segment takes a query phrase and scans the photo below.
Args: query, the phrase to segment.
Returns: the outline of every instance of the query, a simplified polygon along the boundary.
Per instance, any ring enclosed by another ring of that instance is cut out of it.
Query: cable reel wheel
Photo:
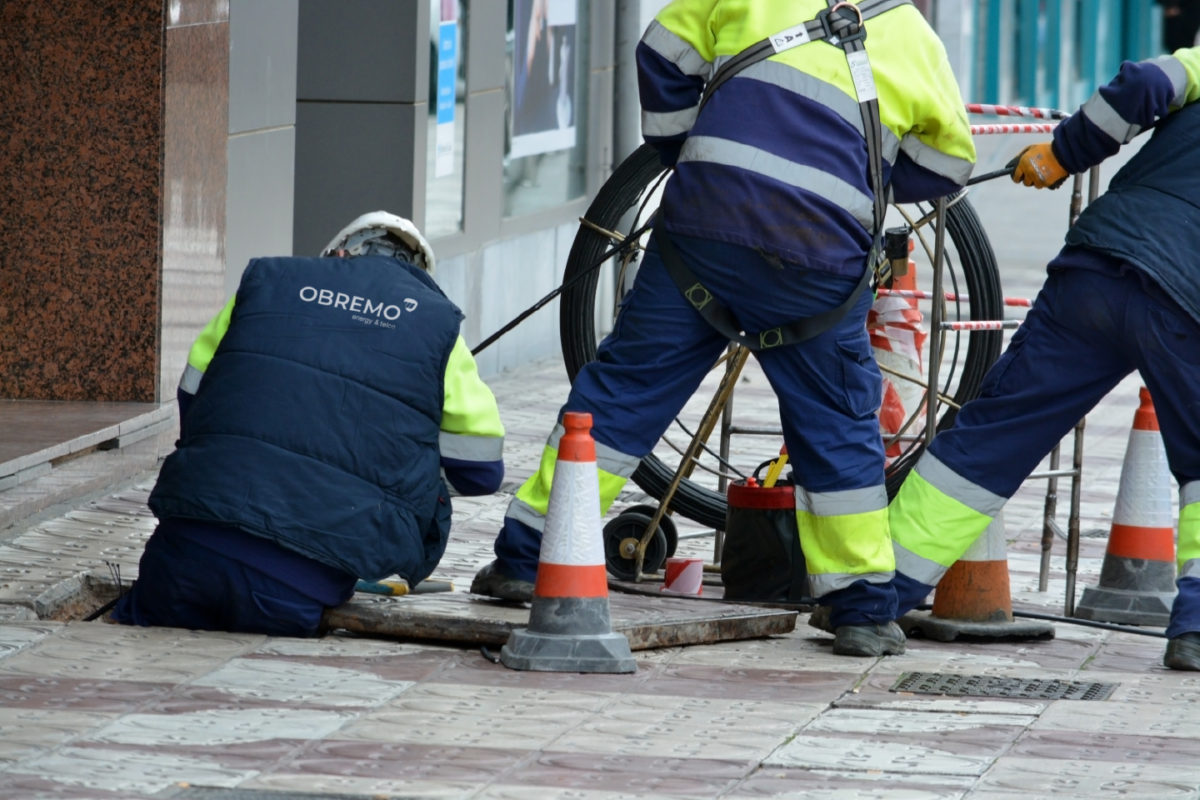
[[[946,290],[958,295],[969,293],[969,301],[952,301],[944,319],[999,320],[1004,318],[1003,299],[994,251],[969,198],[954,196],[947,212],[947,239],[960,261],[961,275],[950,257],[951,247],[947,247]],[[622,219],[640,203],[649,201],[647,189],[658,186],[666,171],[654,147],[644,144],[617,167],[593,200],[577,233],[567,261],[564,280],[569,281],[591,265],[616,242],[608,234],[622,229]],[[943,366],[944,379],[939,390],[960,405],[976,397],[985,374],[999,356],[1004,339],[1000,330],[953,335],[942,333],[943,352],[951,354],[949,367]],[[560,334],[566,368],[572,382],[582,367],[596,357],[597,289],[601,270],[595,270],[561,295]],[[725,523],[726,497],[686,478],[670,501],[670,509],[702,525],[722,530]],[[652,453],[643,459],[633,477],[634,482],[650,496],[661,500],[671,483],[675,470]],[[893,497],[924,450],[923,436],[890,464],[885,475],[889,497]],[[937,430],[945,430],[953,425],[955,410],[943,404]],[[634,231],[645,219],[640,210],[627,230]],[[930,352],[939,332],[930,332]],[[918,240],[933,259],[927,241]],[[960,338],[967,335],[964,357]],[[917,207],[923,216],[927,209]],[[917,426],[910,433],[920,433]]]
[[[653,508],[650,515],[632,510],[626,510],[605,525],[603,536],[606,565],[609,573],[618,580],[633,582],[637,580],[638,574],[636,555],[637,548],[652,520]],[[664,524],[659,524],[649,542],[644,555],[642,571],[646,574],[653,574],[661,570],[669,555],[668,538],[664,530]],[[641,510],[652,507],[640,506]]]

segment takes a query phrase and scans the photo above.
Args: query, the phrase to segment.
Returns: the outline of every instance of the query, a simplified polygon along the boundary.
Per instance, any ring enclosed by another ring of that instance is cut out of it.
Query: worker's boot
[[[481,569],[474,578],[470,591],[473,593],[516,602],[532,602],[534,584],[530,582],[507,577],[499,572],[495,560]]]
[[[828,606],[818,606],[811,614],[808,621],[809,626],[834,635],[835,631],[831,623],[832,608]]]
[[[902,655],[905,651],[906,637],[898,625],[894,621],[883,624],[859,625],[845,625],[837,628],[833,648],[834,653],[840,655],[864,657],[876,657],[886,655]]]
[[[1200,671],[1200,633],[1194,632],[1186,632],[1169,640],[1163,662],[1165,666],[1171,669],[1185,671]]]

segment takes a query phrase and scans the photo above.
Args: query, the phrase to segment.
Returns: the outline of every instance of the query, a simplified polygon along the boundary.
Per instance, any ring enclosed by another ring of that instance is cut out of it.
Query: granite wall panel
[[[162,156],[161,115],[164,9],[161,2],[118,0],[11,0],[0,4],[0,343],[0,398],[154,401],[157,364],[160,181]]]
[[[181,328],[210,307],[211,283],[222,294],[226,112],[228,96],[228,0],[8,0],[0,4],[0,343],[0,398],[155,402],[174,379],[159,381],[166,363],[175,364]]]

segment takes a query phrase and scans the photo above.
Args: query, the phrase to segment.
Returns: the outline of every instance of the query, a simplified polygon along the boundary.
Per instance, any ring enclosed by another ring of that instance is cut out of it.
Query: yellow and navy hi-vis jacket
[[[479,376],[476,363],[463,338],[459,335],[447,362],[443,383],[444,395],[438,440],[443,474],[460,495],[485,495],[498,490],[504,476],[503,449],[505,432],[493,394]],[[206,371],[229,327],[236,301],[236,296],[205,327],[192,345],[178,391],[181,423]]]
[[[821,41],[804,44],[752,65],[722,86],[698,115],[702,88],[724,61],[770,35],[815,18],[828,4],[823,0],[673,0],[647,29],[637,51],[643,134],[677,170],[665,189],[662,203],[670,231],[753,247],[808,268],[858,277],[872,240],[873,202],[861,116],[844,50]],[[975,152],[963,103],[941,42],[914,6],[904,5],[866,21],[865,46],[874,72],[884,139],[884,175],[899,202],[933,199],[964,186],[974,166]]]

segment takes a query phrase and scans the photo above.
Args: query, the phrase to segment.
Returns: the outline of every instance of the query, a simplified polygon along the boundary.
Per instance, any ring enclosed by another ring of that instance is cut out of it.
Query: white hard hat
[[[416,264],[432,276],[435,266],[435,258],[431,247],[413,223],[409,220],[384,211],[378,211],[364,214],[356,219],[339,232],[320,254],[323,258],[344,249],[349,255],[360,255],[365,244],[385,233],[393,234],[412,249],[416,256]],[[374,237],[370,232],[379,232]],[[359,237],[355,234],[366,234]]]

